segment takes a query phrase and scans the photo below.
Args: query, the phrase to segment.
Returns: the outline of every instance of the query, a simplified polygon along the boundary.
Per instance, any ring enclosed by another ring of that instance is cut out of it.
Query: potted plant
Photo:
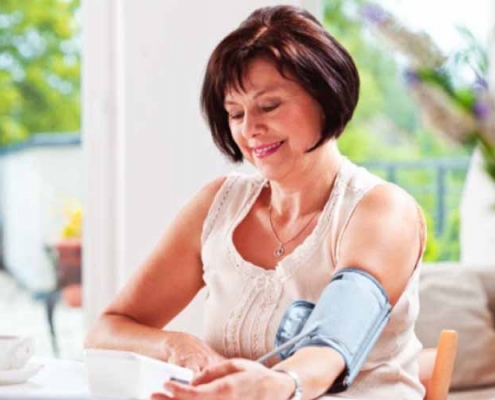
[[[66,222],[62,229],[61,236],[54,244],[54,248],[56,256],[57,285],[61,292],[62,298],[66,304],[72,307],[80,307],[82,304],[82,289],[81,285],[82,281],[81,271],[82,263],[82,245],[81,241],[82,227],[82,207],[78,204],[65,210]]]
[[[474,149],[461,201],[461,229],[460,233],[461,249],[461,261],[467,265],[485,264],[495,259],[495,168],[495,102],[488,83],[489,64],[488,48],[483,45],[465,28],[459,28],[459,33],[464,37],[465,47],[446,56],[425,32],[412,32],[391,14],[377,4],[367,3],[363,8],[363,16],[376,29],[373,29],[406,58],[405,79],[411,94],[415,99],[427,124],[437,132],[459,145]]]

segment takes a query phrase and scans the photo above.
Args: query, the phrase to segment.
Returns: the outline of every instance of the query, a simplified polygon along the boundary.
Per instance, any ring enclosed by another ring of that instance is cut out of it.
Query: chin
[[[271,181],[280,181],[291,172],[279,165],[255,165],[254,166],[261,175],[265,178]]]
[[[288,159],[282,158],[277,157],[277,158],[270,157],[265,159],[258,159],[249,154],[249,156],[244,155],[244,159],[250,163],[263,177],[269,180],[277,181],[282,179],[289,175],[291,171],[291,167],[289,164]]]

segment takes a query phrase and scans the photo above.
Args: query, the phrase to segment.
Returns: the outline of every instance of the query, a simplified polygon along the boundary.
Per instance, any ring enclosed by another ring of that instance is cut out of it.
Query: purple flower
[[[408,69],[404,72],[404,76],[406,83],[408,86],[412,86],[420,82],[421,80],[417,71],[412,69]]]
[[[478,76],[474,84],[475,88],[475,90],[479,91],[483,91],[487,89],[488,89],[488,82],[483,78]]]
[[[489,118],[492,111],[489,103],[488,102],[481,99],[478,99],[474,104],[472,108],[473,112],[479,120],[486,120]]]
[[[387,17],[387,15],[385,11],[379,6],[375,4],[367,4],[362,7],[362,14],[364,18],[365,19],[371,22],[376,24],[380,24],[386,21]]]

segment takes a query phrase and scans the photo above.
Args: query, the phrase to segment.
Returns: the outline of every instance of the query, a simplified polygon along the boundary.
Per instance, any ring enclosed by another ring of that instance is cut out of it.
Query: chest
[[[294,229],[289,229],[277,233],[278,238],[283,242],[283,254],[277,256],[275,252],[280,246],[280,242],[278,241],[270,222],[268,214],[262,206],[255,205],[245,217],[238,223],[233,232],[232,240],[237,251],[243,259],[265,269],[274,269],[278,262],[289,256],[301,245],[313,231],[317,223],[317,219],[314,220],[303,229],[296,237],[292,237],[294,234]]]

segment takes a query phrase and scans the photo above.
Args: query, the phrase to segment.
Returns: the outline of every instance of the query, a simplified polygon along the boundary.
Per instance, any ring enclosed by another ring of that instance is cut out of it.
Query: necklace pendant
[[[275,249],[274,254],[275,257],[281,257],[285,252],[285,250],[283,244],[279,244],[281,245]]]

